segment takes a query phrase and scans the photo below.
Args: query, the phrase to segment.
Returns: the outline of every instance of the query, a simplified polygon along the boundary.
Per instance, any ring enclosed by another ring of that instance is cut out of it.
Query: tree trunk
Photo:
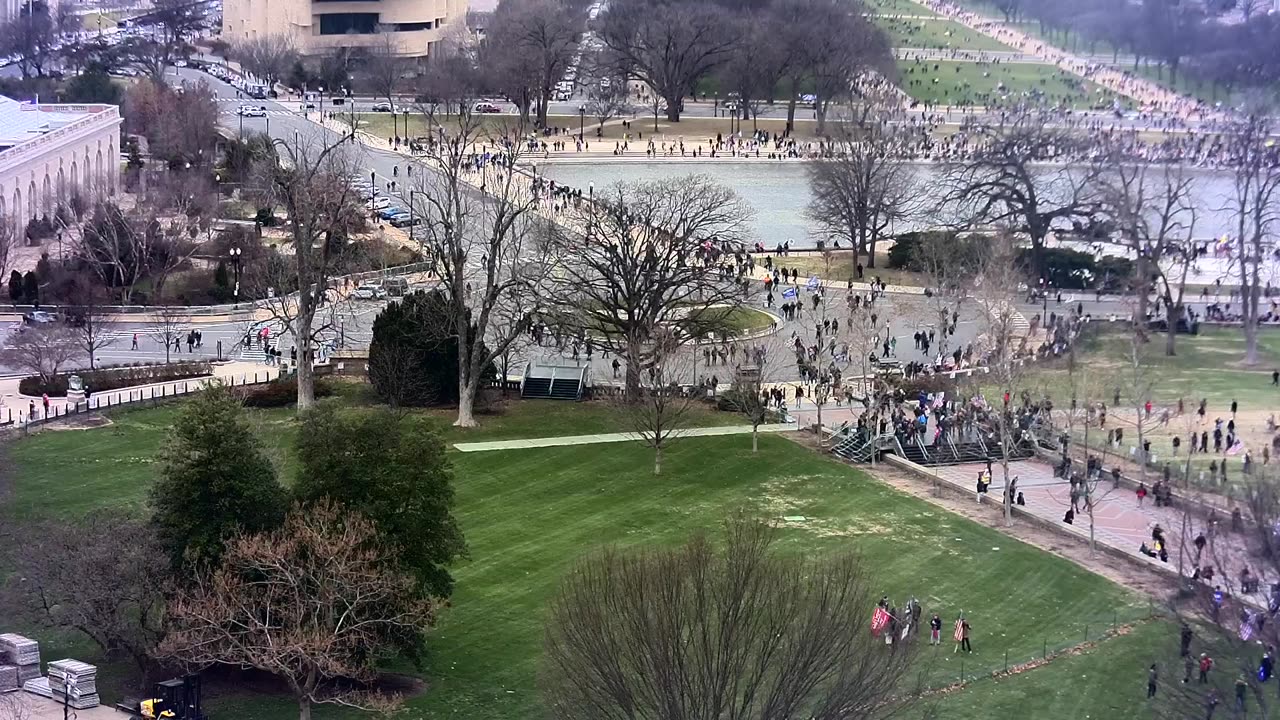
[[[663,96],[667,103],[666,117],[669,122],[679,122],[680,118],[680,102],[681,98],[669,96]]]
[[[315,400],[314,393],[314,371],[311,344],[309,339],[305,342],[299,341],[299,361],[295,370],[297,382],[297,403],[299,414],[314,405]]]
[[[1166,345],[1165,350],[1166,356],[1172,357],[1176,355],[1175,341],[1177,324],[1178,320],[1181,316],[1180,309],[1178,318],[1167,318],[1167,322]]]
[[[654,450],[655,450],[654,463],[654,475],[656,476],[660,475],[662,466],[662,453],[663,451],[661,445],[655,445]]]
[[[798,82],[793,80],[791,84],[791,91],[788,102],[785,132],[788,134],[794,131],[795,112],[797,101]]]
[[[758,426],[753,425],[752,434],[752,450],[753,454],[758,452]]]
[[[460,388],[457,417],[453,425],[457,427],[474,427],[478,425],[474,417],[474,400],[478,387],[474,378],[460,383]]]
[[[311,702],[307,697],[298,698],[299,716],[299,720],[311,720],[312,712]]]

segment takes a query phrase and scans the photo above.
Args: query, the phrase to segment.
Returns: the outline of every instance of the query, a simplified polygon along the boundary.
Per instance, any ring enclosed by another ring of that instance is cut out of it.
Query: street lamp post
[[[404,139],[404,143],[407,147],[409,141],[410,135],[408,131],[409,127],[409,112],[408,108],[403,108],[402,111],[403,115]]]
[[[586,109],[584,104],[579,107],[580,119],[580,126],[579,143],[584,143],[585,115]]]
[[[233,264],[235,276],[234,282],[233,297],[238,303],[238,295],[241,278],[241,260],[242,250],[238,247],[231,247],[229,251]]]

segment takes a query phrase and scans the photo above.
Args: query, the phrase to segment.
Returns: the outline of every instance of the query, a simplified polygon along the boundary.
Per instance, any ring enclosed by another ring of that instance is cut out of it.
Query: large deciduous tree
[[[569,213],[575,232],[563,236],[562,314],[626,362],[626,397],[638,399],[643,369],[651,367],[658,356],[670,354],[667,343],[685,344],[692,338],[707,337],[723,329],[727,308],[736,304],[741,290],[721,275],[720,267],[709,258],[724,243],[732,246],[739,241],[750,211],[733,191],[704,177],[695,175],[660,181],[619,183],[594,193],[594,202],[580,204]]]
[[[742,517],[729,521],[721,544],[699,535],[677,548],[607,549],[581,560],[565,577],[550,606],[540,684],[544,700],[553,716],[570,720],[613,720],[674,717],[857,720],[884,718],[901,709],[917,690],[910,675],[916,642],[887,643],[870,633],[867,625],[877,597],[864,564],[851,552],[825,557],[782,554],[775,546],[777,530]]]
[[[297,702],[300,720],[311,720],[313,704],[328,703],[370,709],[392,709],[399,699],[367,690],[377,676],[377,658],[399,633],[422,633],[434,622],[435,606],[415,593],[413,577],[397,569],[394,550],[380,540],[373,521],[328,501],[289,512],[283,527],[257,535],[242,534],[230,539],[223,561],[211,576],[200,576],[170,604],[172,630],[161,646],[162,655],[189,665],[256,669],[281,679]]]
[[[611,3],[601,17],[600,36],[603,43],[616,56],[619,68],[629,76],[644,82],[666,102],[666,116],[669,121],[678,122],[681,116],[683,100],[695,90],[698,82],[728,60],[738,38],[726,11],[716,5],[698,0],[667,2],[663,0],[620,0]]]
[[[76,334],[71,328],[58,324],[48,324],[24,327],[9,338],[0,354],[6,364],[39,377],[42,384],[49,385],[64,367],[81,357],[82,353]]]
[[[286,496],[239,402],[227,388],[211,387],[183,406],[160,457],[161,472],[150,492],[151,517],[160,544],[175,567],[186,565],[207,569],[216,565],[223,552],[225,543],[239,532],[260,532],[279,526],[285,510]]]
[[[534,122],[539,127],[546,127],[548,106],[554,87],[574,61],[583,19],[580,12],[561,0],[506,0],[499,5],[487,27],[484,55],[486,59],[503,78],[509,78],[530,92],[531,108],[528,102],[521,107],[532,111]]]
[[[1090,234],[1100,211],[1094,192],[1097,177],[1101,171],[1097,166],[1046,164],[1086,142],[1086,138],[1074,130],[1050,125],[1048,116],[1024,111],[996,124],[978,125],[971,130],[970,144],[975,148],[968,158],[949,167],[945,174],[941,206],[960,224],[996,224],[1027,238],[1030,243],[1036,272],[1044,275],[1044,245],[1053,229],[1074,229]]]
[[[3,586],[5,605],[23,617],[49,627],[79,630],[106,653],[124,653],[145,677],[155,665],[155,650],[167,630],[166,605],[171,586],[170,568],[152,527],[112,510],[99,510],[78,521],[40,520],[19,526],[24,543],[8,543],[7,567],[12,571]]]
[[[298,61],[299,55],[293,35],[286,32],[280,32],[255,36],[232,44],[228,54],[237,61],[244,70],[261,79],[270,87],[282,80]]]
[[[342,140],[318,143],[302,136],[292,144],[276,140],[277,153],[260,165],[260,181],[268,201],[283,207],[287,213],[292,255],[262,280],[271,286],[262,293],[272,298],[266,307],[275,319],[291,329],[298,354],[296,371],[298,412],[303,412],[315,402],[315,378],[313,366],[318,335],[336,325],[336,302],[332,302],[330,282],[339,267],[352,235],[364,226],[363,211],[357,194],[348,179],[356,167],[348,157]]]
[[[1262,274],[1270,262],[1270,251],[1280,233],[1280,166],[1275,162],[1272,135],[1274,126],[1267,116],[1255,109],[1233,124],[1225,135],[1234,164],[1232,191],[1227,199],[1227,207],[1234,219],[1234,255],[1240,279],[1241,299],[1241,316],[1246,343],[1245,364],[1251,366],[1259,362],[1258,345],[1259,321],[1262,309],[1263,289],[1271,280]]]
[[[868,267],[874,268],[877,242],[887,234],[893,224],[906,219],[914,209],[916,192],[915,169],[909,164],[899,159],[894,152],[895,132],[875,121],[865,124],[845,125],[834,142],[830,153],[809,162],[806,167],[812,196],[807,215],[835,242],[843,240],[855,250],[855,264],[859,256],[866,255]]]
[[[411,197],[416,215],[424,221],[416,232],[439,280],[450,311],[441,326],[422,329],[436,340],[455,340],[458,351],[458,413],[454,424],[465,427],[477,425],[473,404],[483,381],[491,376],[492,364],[527,331],[531,317],[547,306],[557,247],[550,241],[552,222],[537,211],[540,201],[524,174],[510,169],[520,158],[519,148],[510,147],[504,164],[490,163],[477,171],[474,158],[476,144],[496,141],[483,125],[482,118],[466,108],[452,118],[441,118],[432,107],[424,108],[427,123],[442,126],[442,135],[426,145],[422,154],[429,171],[414,174]],[[516,136],[524,134],[520,126],[512,129]]]

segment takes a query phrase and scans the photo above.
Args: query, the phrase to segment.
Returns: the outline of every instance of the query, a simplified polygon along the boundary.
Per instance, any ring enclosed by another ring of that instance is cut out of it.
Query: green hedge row
[[[63,397],[67,394],[69,376],[78,374],[91,394],[134,386],[177,381],[212,375],[211,364],[205,360],[157,365],[132,365],[100,368],[56,375],[50,382],[45,383],[37,376],[22,378],[19,383],[19,393],[29,396],[47,394],[52,397]]]

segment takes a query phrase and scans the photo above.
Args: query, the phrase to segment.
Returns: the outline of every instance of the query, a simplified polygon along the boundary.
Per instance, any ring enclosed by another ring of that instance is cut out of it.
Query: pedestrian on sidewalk
[[[135,351],[139,349],[138,337],[138,333],[134,332],[132,336],[132,341],[131,350],[135,350]]]
[[[1136,491],[1137,503],[1139,508],[1141,508],[1144,500],[1148,493],[1147,489],[1144,482],[1140,482],[1139,486]]]

